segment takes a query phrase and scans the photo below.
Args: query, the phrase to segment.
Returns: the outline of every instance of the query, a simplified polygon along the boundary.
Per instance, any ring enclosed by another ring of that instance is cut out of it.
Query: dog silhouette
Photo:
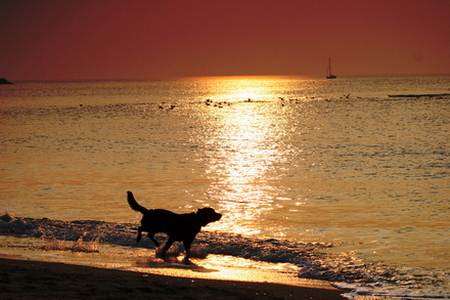
[[[160,244],[154,237],[155,233],[164,232],[169,236],[161,252],[161,256],[164,258],[166,253],[173,243],[177,241],[183,242],[186,255],[184,260],[185,264],[189,262],[191,245],[197,234],[201,231],[201,227],[205,226],[210,223],[220,220],[222,216],[213,209],[208,207],[200,209],[195,212],[184,214],[179,214],[163,209],[148,209],[138,204],[132,192],[128,191],[127,194],[127,199],[130,207],[134,210],[142,213],[141,225],[138,229],[138,234],[136,240],[138,243],[141,239],[143,231],[147,232],[149,237],[158,248]]]

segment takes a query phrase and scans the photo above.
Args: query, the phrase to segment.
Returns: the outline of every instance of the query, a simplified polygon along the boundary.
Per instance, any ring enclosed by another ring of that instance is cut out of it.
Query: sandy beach
[[[343,291],[332,289],[301,287],[263,283],[253,283],[169,277],[157,275],[73,265],[26,260],[0,258],[0,299],[81,299],[85,298],[94,299],[207,299],[300,299],[317,300],[322,299],[332,300],[344,299],[341,295]]]

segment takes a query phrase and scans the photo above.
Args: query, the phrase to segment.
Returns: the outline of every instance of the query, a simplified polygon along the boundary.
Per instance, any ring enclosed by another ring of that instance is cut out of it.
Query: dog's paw
[[[182,263],[186,265],[189,265],[194,264],[190,261],[189,257],[185,257],[182,262]]]

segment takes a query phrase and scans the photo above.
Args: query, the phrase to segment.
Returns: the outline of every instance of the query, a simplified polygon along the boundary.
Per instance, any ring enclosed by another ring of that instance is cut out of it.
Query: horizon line
[[[72,79],[62,78],[57,79],[53,78],[39,79],[11,79],[4,77],[2,77],[13,83],[28,82],[64,82],[101,81],[150,81],[173,80],[185,80],[223,78],[233,78],[237,79],[240,78],[244,79],[253,78],[264,78],[268,79],[283,78],[292,78],[315,79],[326,79],[325,76],[313,75],[305,75],[298,74],[294,75],[222,75],[190,76],[173,76],[151,77],[131,78],[133,77],[115,78],[70,78]],[[422,74],[418,73],[416,74],[376,74],[354,75],[337,75],[338,78],[352,78],[375,77],[403,77],[432,76],[450,76],[450,73],[430,73]]]

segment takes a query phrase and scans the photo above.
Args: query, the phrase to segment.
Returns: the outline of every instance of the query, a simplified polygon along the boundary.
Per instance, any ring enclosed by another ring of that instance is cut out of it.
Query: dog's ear
[[[210,212],[208,213],[213,213],[216,211],[213,208],[209,207],[205,207],[200,209],[199,210],[198,208],[197,213],[203,213],[203,212],[205,213]]]
[[[207,207],[203,208],[197,210],[197,215],[200,216],[205,216],[210,215],[215,213],[215,210],[211,208]]]
[[[217,214],[213,208],[205,207],[207,208],[198,209],[197,214],[197,216],[200,222],[201,226],[206,226],[208,223],[220,220],[220,219],[222,215],[218,213]]]

